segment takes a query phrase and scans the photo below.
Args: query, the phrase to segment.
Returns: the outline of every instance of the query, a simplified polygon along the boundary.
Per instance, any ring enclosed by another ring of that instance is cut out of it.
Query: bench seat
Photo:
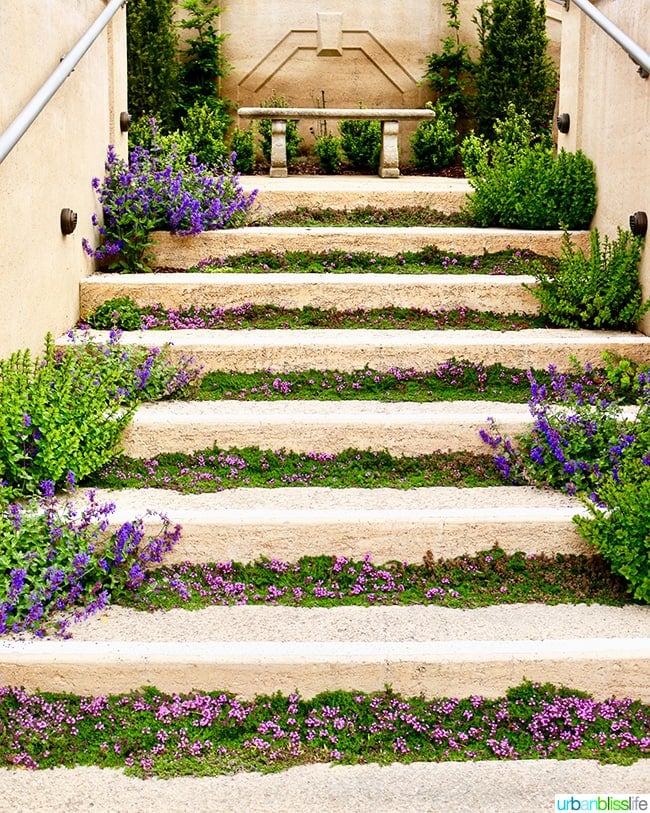
[[[314,119],[365,120],[377,120],[381,122],[381,149],[378,175],[383,178],[398,178],[399,174],[398,138],[400,121],[429,119],[434,117],[435,113],[427,108],[406,109],[356,108],[351,109],[339,108],[302,108],[292,107],[280,108],[258,107],[243,107],[238,109],[238,115],[245,119],[271,119],[271,156],[270,177],[288,177],[286,149],[286,122],[290,120]]]

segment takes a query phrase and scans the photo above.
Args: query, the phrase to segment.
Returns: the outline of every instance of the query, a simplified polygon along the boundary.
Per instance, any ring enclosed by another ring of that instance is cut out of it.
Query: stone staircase
[[[272,607],[218,607],[196,613],[177,611],[151,616],[118,609],[78,626],[71,641],[18,642],[0,653],[4,681],[35,689],[97,693],[126,691],[147,684],[169,691],[224,689],[248,696],[263,692],[299,690],[305,697],[326,689],[380,690],[388,683],[399,693],[432,695],[499,694],[526,678],[563,684],[601,696],[624,695],[650,700],[650,645],[645,608],[508,606],[469,612],[430,607],[343,608],[318,610]],[[570,520],[581,506],[566,496],[534,489],[505,487],[469,489],[335,489],[313,488],[243,489],[206,495],[187,495],[151,490],[98,495],[118,503],[117,522],[149,509],[162,510],[185,531],[169,561],[253,560],[262,555],[292,561],[303,555],[328,554],[419,561],[427,550],[444,557],[483,550],[498,542],[506,551],[588,552]],[[329,452],[357,446],[411,455],[438,449],[483,450],[477,431],[491,415],[508,434],[522,430],[529,420],[526,407],[496,403],[392,404],[369,402],[178,403],[143,405],[123,437],[126,454],[143,457],[164,451],[192,451],[216,444]],[[208,370],[379,369],[402,367],[428,368],[451,357],[523,367],[569,366],[571,358],[598,363],[604,350],[640,360],[650,358],[650,339],[638,335],[565,330],[483,331],[319,330],[183,331],[124,333],[123,342],[151,345],[173,341],[173,353],[190,354]],[[81,284],[80,309],[82,317],[107,298],[128,295],[141,304],[232,306],[247,301],[296,307],[308,304],[324,307],[479,307],[503,312],[534,311],[536,303],[519,278],[475,276],[398,277],[385,274],[174,274],[121,276],[97,274]],[[558,252],[561,234],[462,229],[318,228],[286,229],[258,226],[186,239],[159,234],[157,249],[159,265],[188,269],[204,258],[255,250],[365,250],[389,254],[435,244],[444,249],[473,254],[516,246],[544,253]],[[335,207],[422,205],[453,212],[468,190],[464,182],[427,178],[290,178],[245,178],[246,185],[260,187],[260,215],[297,206]],[[584,246],[586,233],[574,236]]]

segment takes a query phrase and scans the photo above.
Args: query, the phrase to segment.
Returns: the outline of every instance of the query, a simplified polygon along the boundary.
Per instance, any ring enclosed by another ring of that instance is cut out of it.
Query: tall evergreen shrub
[[[518,112],[527,114],[535,133],[548,131],[552,116],[558,79],[557,71],[547,51],[546,16],[544,0],[486,0],[478,8],[474,20],[477,26],[480,52],[476,70],[476,115],[479,132],[491,138],[495,121],[504,118],[509,104],[513,104]]]

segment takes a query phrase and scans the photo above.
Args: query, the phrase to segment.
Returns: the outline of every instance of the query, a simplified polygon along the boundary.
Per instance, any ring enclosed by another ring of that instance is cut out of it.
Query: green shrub
[[[460,42],[460,23],[459,14],[460,0],[450,0],[441,4],[447,10],[449,35],[442,40],[442,49],[440,53],[434,53],[427,57],[427,69],[425,76],[439,103],[453,114],[455,120],[465,119],[469,117],[473,103],[474,90],[473,85],[475,66],[469,55],[469,46]]]
[[[298,154],[303,139],[298,135],[297,123],[291,119],[286,122],[286,153],[287,165],[291,164]],[[268,119],[262,119],[258,121],[258,131],[260,135],[260,145],[262,153],[267,162],[271,160],[272,128],[272,122],[270,118]],[[277,96],[273,95],[271,98],[261,103],[260,107],[277,108],[284,108],[288,107],[287,99],[283,96]]]
[[[528,115],[534,133],[549,132],[558,81],[556,69],[547,52],[546,13],[544,0],[489,0],[478,7],[476,21],[480,51],[476,71],[476,114],[479,132],[492,139],[495,122],[504,117],[509,103]]]
[[[328,174],[336,174],[340,169],[343,159],[341,138],[331,133],[326,133],[316,138],[314,149],[319,161],[321,168]]]
[[[115,340],[105,346],[86,341],[57,349],[48,335],[42,357],[33,359],[29,351],[19,351],[0,363],[0,477],[6,484],[5,495],[38,494],[42,481],[51,481],[56,487],[64,485],[72,474],[78,480],[97,470],[113,457],[122,430],[130,419],[138,403],[164,394],[185,382],[186,373],[170,365],[160,351],[137,347],[128,351]]]
[[[427,107],[435,112],[435,118],[422,120],[410,139],[416,166],[421,169],[430,172],[452,165],[455,161],[458,150],[456,141],[457,137],[454,114],[439,102],[435,106],[427,102]]]
[[[229,157],[229,151],[225,142],[225,135],[231,123],[231,118],[225,103],[219,102],[214,104],[202,103],[189,108],[182,122],[181,128],[183,140],[189,147],[189,152],[195,155],[199,162],[211,167],[221,167]]]
[[[339,128],[341,135],[341,147],[346,157],[355,168],[365,170],[378,170],[381,150],[381,126],[379,121],[367,119],[365,120],[344,120],[340,122]]]
[[[541,311],[553,325],[571,328],[633,330],[641,317],[650,307],[650,300],[643,303],[638,271],[643,245],[641,238],[619,228],[617,238],[611,242],[607,236],[601,241],[598,230],[594,229],[590,236],[590,250],[587,257],[581,249],[575,250],[567,233],[565,233],[557,272],[550,275],[536,263],[531,263],[531,271],[539,284],[531,290],[540,302]]]
[[[247,129],[236,128],[233,132],[231,137],[230,148],[235,155],[234,164],[236,170],[241,173],[246,174],[253,172],[255,164],[255,131],[250,127]]]
[[[629,584],[634,598],[645,603],[650,603],[650,467],[647,458],[626,461],[615,477],[610,478],[599,490],[600,505],[586,503],[590,513],[589,517],[576,516],[574,520],[584,538],[602,555],[614,572],[625,578]]]
[[[463,138],[459,148],[459,152],[461,160],[466,176],[477,176],[481,174],[481,165],[483,164],[487,167],[489,152],[489,147],[486,139],[477,135],[475,132],[471,132]]]
[[[86,321],[89,327],[100,330],[110,330],[117,329],[130,331],[139,330],[141,326],[141,308],[129,297],[125,296],[104,301],[89,315]]]
[[[475,225],[483,227],[496,226],[509,228],[554,229],[565,227],[569,229],[581,229],[588,228],[596,208],[596,185],[594,164],[581,152],[566,153],[563,149],[556,158],[549,138],[535,139],[527,114],[518,113],[510,104],[504,120],[495,123],[496,140],[490,144],[476,136],[471,136],[466,148],[460,151],[466,161],[465,169],[474,190],[469,196],[465,214]]]

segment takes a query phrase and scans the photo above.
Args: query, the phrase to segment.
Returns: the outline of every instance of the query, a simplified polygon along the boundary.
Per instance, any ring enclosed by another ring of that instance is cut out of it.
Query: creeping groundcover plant
[[[147,271],[150,266],[152,241],[151,232],[155,230],[167,230],[183,235],[197,234],[204,231],[242,226],[256,196],[256,192],[246,195],[241,186],[232,159],[217,169],[201,164],[192,153],[188,156],[162,148],[154,132],[154,140],[150,149],[137,147],[130,151],[128,162],[119,157],[111,145],[108,149],[105,178],[92,180],[102,209],[102,218],[93,215],[93,223],[99,231],[100,245],[95,249],[87,239],[83,243],[85,251],[112,271],[130,272]]]

